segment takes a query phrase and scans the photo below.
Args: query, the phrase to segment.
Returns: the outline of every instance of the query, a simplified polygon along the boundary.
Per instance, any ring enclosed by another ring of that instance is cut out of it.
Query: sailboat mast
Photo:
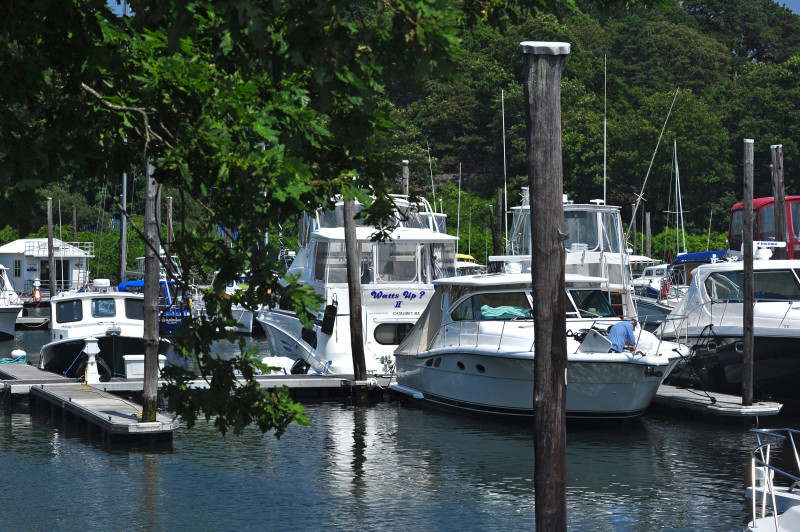
[[[606,176],[607,150],[607,55],[604,55],[604,116],[603,133],[604,137],[603,154],[603,205],[607,204],[607,196],[606,192],[607,188]]]
[[[435,213],[436,206],[436,200],[434,182],[432,170],[432,164],[430,151],[429,142],[426,141],[427,149],[428,150],[429,166],[431,180],[431,184],[433,197],[433,209]]]
[[[459,163],[459,178],[458,197],[457,220],[457,239],[460,239],[460,216],[461,194],[461,190],[462,174],[461,163]]]
[[[505,230],[505,242],[508,243],[508,238],[507,215],[508,211],[507,198],[507,185],[506,162],[505,135],[504,105],[504,90],[501,89],[501,103],[502,125],[503,156],[504,189],[504,202],[503,223]]]

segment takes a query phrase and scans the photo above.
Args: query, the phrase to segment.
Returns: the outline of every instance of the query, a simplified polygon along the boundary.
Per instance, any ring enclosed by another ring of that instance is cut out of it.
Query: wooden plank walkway
[[[782,403],[772,402],[761,402],[755,403],[751,406],[742,406],[741,397],[718,393],[708,393],[698,390],[662,384],[652,403],[657,406],[687,410],[697,413],[725,417],[753,417],[777,415],[782,407]]]

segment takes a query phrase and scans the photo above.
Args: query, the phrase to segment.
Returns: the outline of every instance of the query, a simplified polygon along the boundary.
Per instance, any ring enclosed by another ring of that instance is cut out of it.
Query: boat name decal
[[[381,290],[374,290],[369,293],[373,299],[401,299],[414,300],[418,298],[423,299],[427,291],[420,291],[419,294],[409,291],[404,291],[402,294],[394,292],[385,292]],[[399,302],[397,302],[396,307],[400,307]]]

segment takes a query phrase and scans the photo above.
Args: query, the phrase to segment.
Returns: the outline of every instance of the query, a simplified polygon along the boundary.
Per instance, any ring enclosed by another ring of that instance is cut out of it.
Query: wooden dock
[[[688,411],[698,414],[724,418],[750,418],[777,415],[782,407],[782,403],[772,402],[758,402],[750,406],[742,406],[741,397],[713,392],[706,392],[699,390],[662,384],[659,389],[657,394],[652,403],[652,407],[659,408],[663,411],[671,410]]]
[[[104,440],[137,439],[163,441],[171,441],[173,431],[180,425],[177,420],[168,416],[159,414],[156,422],[146,423],[139,422],[142,406],[115,394],[141,393],[143,389],[143,379],[118,379],[93,385],[85,385],[74,380],[21,363],[0,364],[0,392],[11,395],[16,400],[27,395],[32,404],[46,404],[51,410],[60,409],[63,415],[69,415],[99,429],[103,435]],[[387,387],[390,379],[385,377],[359,382],[353,380],[353,376],[291,375],[274,374],[255,377],[262,389],[271,389],[287,385],[294,396],[317,397],[334,395],[349,396],[354,386]],[[199,379],[189,383],[193,388],[203,389],[209,386],[205,380]],[[166,381],[159,381],[160,387]]]

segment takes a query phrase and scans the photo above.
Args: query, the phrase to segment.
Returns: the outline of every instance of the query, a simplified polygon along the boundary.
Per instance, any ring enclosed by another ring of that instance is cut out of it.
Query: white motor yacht
[[[397,379],[394,389],[426,402],[470,412],[495,415],[501,417],[525,417],[533,415],[534,360],[534,322],[532,318],[531,272],[522,273],[504,273],[442,279],[420,319],[396,351]],[[566,317],[568,362],[566,416],[573,418],[626,418],[641,415],[650,404],[660,385],[682,355],[688,354],[688,349],[675,343],[659,341],[653,334],[638,328],[636,351],[611,352],[611,343],[606,336],[608,329],[620,320],[605,295],[606,279],[566,274]]]
[[[0,339],[7,338],[13,338],[17,318],[22,314],[23,308],[23,303],[13,287],[7,274],[7,268],[0,263]]]
[[[63,292],[51,298],[51,342],[41,347],[39,368],[68,377],[80,377],[83,373],[87,358],[84,353],[86,338],[96,338],[100,352],[98,356],[98,371],[101,380],[108,381],[115,377],[130,378],[140,376],[144,355],[144,298],[142,294],[112,291],[108,279],[95,279],[91,291]],[[163,367],[170,344],[167,340],[161,338],[159,349],[159,364]]]
[[[394,350],[412,327],[432,296],[436,280],[455,275],[456,238],[445,232],[445,215],[434,212],[424,199],[417,203],[410,202],[407,196],[392,196],[396,209],[396,225],[385,242],[371,241],[376,230],[357,219],[356,236],[358,247],[362,309],[362,325],[367,373],[371,375],[391,374],[394,367]],[[304,217],[299,236],[300,249],[286,274],[299,276],[300,282],[309,285],[324,298],[324,306],[315,310],[316,318],[312,329],[305,329],[289,303],[283,301],[277,307],[261,309],[256,317],[265,332],[272,355],[294,360],[292,373],[353,374],[344,228],[344,205],[340,197],[332,210],[321,210]],[[284,364],[266,359],[271,365]],[[357,211],[363,209],[362,204],[356,204]]]
[[[693,270],[693,277],[686,294],[656,333],[663,339],[685,343],[693,349],[692,358],[678,366],[668,380],[673,384],[693,385],[708,391],[741,395],[743,364],[743,287],[744,265],[741,260],[702,265]],[[796,399],[800,390],[800,260],[754,260],[754,304],[753,308],[754,356],[753,374],[755,396],[765,398]]]

